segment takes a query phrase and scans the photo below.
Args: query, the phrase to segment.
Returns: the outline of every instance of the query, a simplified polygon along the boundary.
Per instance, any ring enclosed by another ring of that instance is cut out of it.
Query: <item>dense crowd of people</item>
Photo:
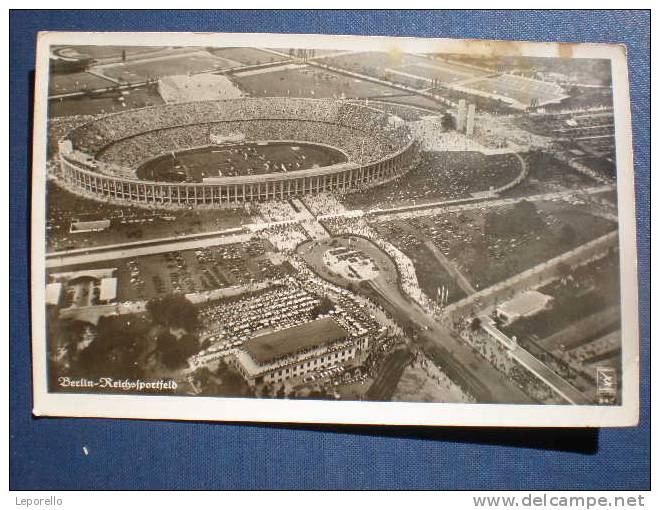
[[[345,102],[317,100],[269,98],[187,103],[134,110],[110,116],[82,125],[69,133],[75,149],[103,160],[126,166],[132,166],[153,156],[211,144],[214,139],[231,139],[239,134],[241,139],[254,140],[295,140],[327,144],[341,148],[352,161],[365,163],[378,160],[406,146],[411,140],[408,129],[400,123],[391,122],[391,116],[376,110]]]
[[[321,193],[316,195],[309,195],[304,197],[303,201],[315,216],[343,214],[346,210],[346,208],[337,198],[334,194],[326,193]]]
[[[286,224],[272,225],[265,229],[259,231],[259,236],[267,240],[279,251],[285,253],[290,253],[294,251],[299,244],[310,239],[306,230],[298,223]]]
[[[334,235],[357,235],[369,239],[386,253],[395,263],[400,281],[400,285],[404,292],[426,310],[431,311],[435,311],[437,307],[433,301],[429,299],[420,287],[419,283],[413,262],[404,253],[389,242],[385,241],[364,219],[336,217],[324,220],[323,225]]]
[[[341,200],[350,207],[364,209],[384,209],[398,206],[413,205],[430,202],[468,198],[475,192],[488,192],[491,188],[496,189],[516,179],[521,173],[521,161],[513,154],[501,154],[488,156],[475,152],[436,152],[426,154],[420,163],[409,171],[404,178],[358,193],[347,194]]]

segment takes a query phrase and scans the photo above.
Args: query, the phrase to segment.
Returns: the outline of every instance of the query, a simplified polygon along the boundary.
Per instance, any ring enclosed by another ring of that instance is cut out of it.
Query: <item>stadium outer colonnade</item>
[[[145,181],[103,174],[92,168],[86,168],[84,163],[71,160],[64,155],[60,156],[61,176],[66,183],[82,191],[108,199],[126,202],[168,206],[226,205],[254,201],[275,200],[298,196],[328,192],[348,193],[374,187],[396,179],[408,172],[414,154],[414,141],[410,141],[405,147],[381,160],[363,165],[344,163],[326,167],[288,172],[236,177],[214,178],[213,182],[191,183],[176,183]]]

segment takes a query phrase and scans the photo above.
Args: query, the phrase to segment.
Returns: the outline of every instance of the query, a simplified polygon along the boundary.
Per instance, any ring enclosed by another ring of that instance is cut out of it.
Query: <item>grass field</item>
[[[84,90],[91,90],[113,86],[113,82],[87,72],[76,72],[74,73],[51,73],[49,80],[49,95],[53,95],[74,92]]]
[[[118,64],[97,69],[104,75],[131,83],[139,82],[164,76],[186,74],[232,67],[231,63],[224,59],[218,58],[206,52],[200,52],[183,56],[175,56],[131,63]]]
[[[328,64],[377,77],[389,79],[410,86],[422,85],[427,80],[438,79],[442,82],[449,82],[481,76],[487,74],[486,72],[467,67],[457,64],[434,60],[421,56],[405,54],[378,52],[365,52],[361,53],[341,56],[325,59]]]
[[[154,88],[145,87],[126,91],[105,93],[101,95],[87,96],[60,99],[49,101],[48,110],[48,114],[50,118],[78,115],[91,115],[106,114],[131,109],[164,104],[163,100]]]
[[[68,56],[76,56],[81,57],[88,56],[94,59],[121,58],[123,50],[128,58],[146,54],[163,49],[165,47],[149,46],[108,46],[86,45],[78,45],[64,48],[55,48],[55,53],[63,51]]]
[[[408,73],[431,79],[436,79],[445,83],[449,83],[486,75],[487,73],[482,71],[451,63],[440,61],[424,61],[420,60],[416,63],[403,65],[403,70]]]
[[[400,94],[400,90],[308,66],[304,68],[275,71],[269,73],[235,77],[233,78],[243,90],[254,96],[282,96],[324,98],[391,96]]]
[[[250,175],[300,170],[331,165],[346,161],[345,156],[340,152],[327,147],[309,144],[272,143],[265,145],[250,143],[227,147],[212,146],[206,148],[189,150],[171,155],[167,155],[148,161],[137,170],[138,177],[149,180],[174,182],[190,180],[198,183],[208,177]]]
[[[413,261],[418,282],[425,294],[434,300],[438,300],[438,290],[444,286],[448,289],[448,303],[454,302],[466,296],[465,292],[458,286],[455,280],[445,269],[428,247],[424,245],[424,241],[413,234],[415,230],[409,225],[401,221],[379,223],[375,222],[371,225],[386,239],[407,255]]]
[[[284,60],[285,58],[271,53],[254,48],[219,48],[209,51],[213,54],[219,57],[233,61],[239,64],[248,65],[255,65]]]

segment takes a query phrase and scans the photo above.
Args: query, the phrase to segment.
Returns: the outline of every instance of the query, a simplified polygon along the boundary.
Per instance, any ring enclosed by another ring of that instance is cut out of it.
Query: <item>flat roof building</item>
[[[317,370],[342,364],[354,358],[359,350],[367,347],[366,338],[353,336],[345,329],[331,318],[322,318],[301,325],[254,337],[246,341],[234,357],[234,363],[240,373],[251,386],[269,383],[281,383]]]
[[[117,296],[117,278],[111,277],[107,277],[100,280],[100,290],[99,301],[103,304],[111,302],[115,300]]]
[[[54,283],[50,283],[46,285],[46,305],[58,306],[60,303],[62,292],[63,287],[62,283],[56,282]]]
[[[548,307],[554,298],[535,290],[530,290],[516,296],[512,299],[500,305],[497,309],[497,316],[509,323],[519,318],[533,315]]]

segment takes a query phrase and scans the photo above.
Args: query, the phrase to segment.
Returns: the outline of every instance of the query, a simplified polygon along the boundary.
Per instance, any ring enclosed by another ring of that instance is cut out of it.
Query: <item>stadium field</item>
[[[565,96],[559,87],[539,81],[526,80],[512,75],[501,75],[476,81],[472,81],[464,86],[469,90],[480,93],[507,98],[523,105],[530,105],[534,100],[538,100],[540,104],[545,104],[549,102],[558,102]]]
[[[430,79],[437,79],[443,82],[448,83],[482,76],[486,76],[487,72],[441,61],[431,61],[423,62],[421,61],[417,63],[403,66],[401,69],[408,73],[421,76]]]
[[[226,59],[218,58],[208,52],[199,52],[183,56],[175,56],[164,58],[160,57],[133,63],[118,64],[96,69],[104,75],[131,83],[139,82],[164,76],[195,73],[217,69],[225,69],[233,66]]]
[[[276,55],[271,53],[254,48],[220,48],[211,50],[211,53],[219,57],[233,61],[239,64],[248,65],[252,65],[278,61],[286,59],[285,57]]]
[[[473,68],[435,60],[415,55],[402,55],[379,52],[367,52],[327,58],[323,61],[331,65],[353,71],[379,77],[386,77],[394,81],[411,86],[419,85],[428,80],[435,78],[448,82],[482,76],[488,73]]]
[[[169,154],[148,161],[137,170],[137,177],[147,180],[174,182],[200,182],[207,177],[230,177],[242,175],[253,175],[301,170],[332,165],[346,161],[344,154],[329,147],[309,144],[275,143],[262,144],[250,143],[241,145],[223,146],[212,146]]]
[[[76,46],[72,46],[55,50],[55,53],[60,53],[64,56],[71,57],[90,57],[96,60],[112,58],[121,58],[123,50],[127,57],[126,58],[150,53],[161,50],[165,47],[149,46],[107,46],[85,45],[80,45]]]
[[[87,72],[78,72],[74,73],[53,73],[49,81],[49,95],[64,94],[84,90],[93,90],[113,86],[113,82]]]
[[[254,96],[284,96],[314,98],[350,98],[361,97],[394,96],[402,93],[397,89],[323,70],[307,66],[309,67],[276,71],[264,74],[237,77],[233,78],[243,90]]]
[[[161,97],[155,89],[144,87],[137,89],[133,89],[121,92],[110,92],[100,95],[75,97],[59,99],[49,101],[49,117],[63,117],[75,115],[91,115],[104,114],[148,106],[160,105],[164,103]]]

